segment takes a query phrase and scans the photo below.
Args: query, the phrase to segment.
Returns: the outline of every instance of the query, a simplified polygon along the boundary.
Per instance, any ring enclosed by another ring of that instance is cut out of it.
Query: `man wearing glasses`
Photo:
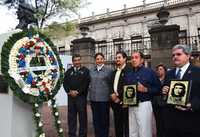
[[[191,64],[190,63],[190,57],[191,51],[189,46],[185,45],[177,45],[173,47],[172,52],[172,58],[175,68],[169,71],[166,77],[163,88],[162,89],[163,94],[168,94],[169,91],[170,81],[175,79],[192,81],[191,89],[188,103],[185,107],[181,106],[173,105],[168,105],[165,111],[166,116],[164,121],[165,125],[166,137],[200,137],[200,68],[196,67]]]

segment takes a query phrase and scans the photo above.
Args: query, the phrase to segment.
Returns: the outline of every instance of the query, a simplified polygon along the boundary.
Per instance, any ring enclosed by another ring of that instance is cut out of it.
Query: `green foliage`
[[[83,7],[84,7],[89,4],[91,4],[85,0],[30,0],[32,4],[32,5],[29,6],[34,9],[31,10],[35,11],[34,15],[37,20],[37,27],[39,28],[43,28],[45,21],[46,21],[52,17],[58,17],[65,16],[69,16],[73,14],[77,14],[78,10]],[[4,3],[4,4],[15,7],[19,7],[18,6],[20,3],[20,1],[16,0],[6,0]],[[21,4],[24,4],[22,1]]]
[[[36,101],[33,105],[32,103],[33,116],[34,122],[35,120],[36,130],[36,137],[43,137],[42,134],[44,134],[42,121],[41,120],[41,115],[39,111],[39,105]],[[56,105],[56,102],[52,95],[49,96],[49,97],[51,101],[52,110],[52,114],[54,118],[54,125],[56,129],[58,137],[64,137],[63,130],[61,127],[61,122],[59,118],[59,113],[58,109]]]
[[[62,23],[63,24],[59,24],[56,22],[51,23],[53,24],[47,25],[49,26],[45,28],[42,30],[42,34],[43,33],[47,36],[51,38],[56,39],[62,38],[70,35],[74,33],[76,28],[75,24],[74,24],[70,22]]]
[[[32,104],[33,117],[36,127],[36,137],[40,137],[40,135],[44,133],[43,131],[43,127],[42,129],[43,125],[39,125],[42,124],[41,119],[41,114],[39,112],[39,105],[37,103],[33,103],[35,104]]]
[[[54,117],[54,125],[56,128],[57,133],[59,137],[64,137],[63,133],[63,129],[61,127],[61,122],[59,118],[59,112],[57,106],[56,108],[56,103],[55,99],[52,98],[51,101],[52,110],[52,114]]]
[[[78,8],[80,8],[81,2],[80,0],[57,0],[57,2],[59,9],[57,10],[64,9],[68,9],[76,13]]]

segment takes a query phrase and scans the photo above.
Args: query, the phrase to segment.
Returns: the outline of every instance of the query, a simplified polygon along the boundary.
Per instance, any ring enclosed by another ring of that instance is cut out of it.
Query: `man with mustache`
[[[123,98],[123,94],[124,78],[125,73],[130,70],[130,66],[129,68],[126,64],[127,60],[127,56],[125,52],[121,51],[118,51],[116,54],[116,69],[112,74],[112,87],[111,102],[111,106],[113,110],[114,114],[115,132],[116,137],[129,137],[128,134],[128,107],[124,107],[122,102]]]
[[[164,86],[162,89],[162,91],[164,95],[168,94],[169,91],[170,81],[175,79],[192,81],[191,89],[188,103],[185,107],[181,106],[173,105],[169,105],[164,109],[166,116],[164,120],[165,127],[166,137],[200,137],[200,84],[200,68],[196,67],[191,64],[190,65],[190,60],[191,50],[189,46],[185,45],[179,45],[181,44],[174,46],[172,50],[172,59],[175,66],[175,68],[168,72],[165,79]]]

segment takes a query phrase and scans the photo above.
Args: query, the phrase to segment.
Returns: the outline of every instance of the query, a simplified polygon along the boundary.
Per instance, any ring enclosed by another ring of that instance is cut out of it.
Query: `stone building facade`
[[[89,26],[89,35],[87,36],[94,38],[97,44],[105,45],[105,42],[108,48],[108,45],[127,45],[127,43],[140,43],[141,48],[146,42],[146,48],[150,48],[152,46],[149,44],[147,44],[150,36],[148,31],[150,29],[158,24],[158,19],[156,15],[161,7],[165,6],[167,10],[168,10],[170,14],[169,19],[166,25],[171,25],[175,24],[180,26],[179,36],[183,42],[187,43],[187,37],[193,37],[192,40],[198,50],[199,50],[199,40],[198,36],[200,36],[200,0],[166,0],[158,2],[145,4],[140,6],[128,8],[124,5],[124,9],[116,11],[109,12],[109,10],[105,13],[99,15],[95,15],[77,20],[73,22],[79,22],[78,25],[81,26]],[[65,41],[65,45],[61,45],[63,50],[69,50],[70,45],[70,41],[71,41],[82,36],[77,35],[73,36],[67,37]],[[112,51],[112,48],[105,49],[107,52]]]
[[[130,8],[125,8],[121,10],[110,12],[103,14],[80,19],[80,25],[87,25],[90,29],[90,34],[95,40],[100,41],[104,40],[109,41],[120,38],[127,39],[131,39],[129,38],[137,36],[148,37],[149,35],[148,30],[158,22],[158,19],[156,15],[161,7],[164,6],[166,7],[170,14],[168,23],[165,25],[171,25],[176,24],[180,26],[181,34],[179,35],[194,36],[199,35],[200,27],[200,1],[196,0],[166,0],[162,1]]]

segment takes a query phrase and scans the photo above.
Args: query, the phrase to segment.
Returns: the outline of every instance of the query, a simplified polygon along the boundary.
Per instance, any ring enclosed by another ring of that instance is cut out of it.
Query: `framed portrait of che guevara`
[[[172,80],[170,83],[170,87],[167,100],[167,104],[177,105],[182,106],[186,106],[188,102],[191,88],[191,81],[183,80]]]
[[[136,85],[126,85],[124,86],[123,99],[123,104],[126,105],[130,106],[134,106],[138,105],[137,98],[137,96]]]

